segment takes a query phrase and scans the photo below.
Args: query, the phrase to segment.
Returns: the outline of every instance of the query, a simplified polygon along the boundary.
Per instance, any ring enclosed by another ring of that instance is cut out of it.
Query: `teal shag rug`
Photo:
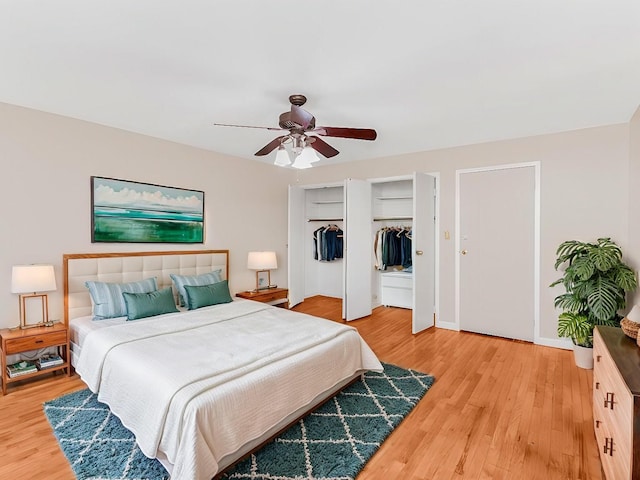
[[[385,439],[413,408],[434,382],[433,376],[383,363],[384,373],[367,372],[363,379],[352,384],[299,421],[255,453],[228,470],[222,478],[262,480],[272,479],[287,480],[353,480]],[[138,448],[133,435],[87,388],[44,403],[44,410],[56,437],[78,480],[169,480],[169,475],[157,460],[147,458]]]

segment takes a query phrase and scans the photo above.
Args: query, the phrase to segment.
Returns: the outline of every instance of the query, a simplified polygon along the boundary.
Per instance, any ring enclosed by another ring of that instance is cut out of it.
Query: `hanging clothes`
[[[314,259],[320,261],[332,261],[343,257],[344,233],[337,225],[327,225],[316,229],[313,233]]]
[[[391,266],[401,266],[404,268],[408,268],[412,266],[412,229],[405,227],[384,227],[377,231],[374,240],[375,269],[384,270]]]

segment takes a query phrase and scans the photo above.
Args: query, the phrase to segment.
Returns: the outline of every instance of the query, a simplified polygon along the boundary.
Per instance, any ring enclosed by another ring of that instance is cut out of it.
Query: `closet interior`
[[[341,298],[343,294],[344,218],[344,186],[339,186],[304,189],[305,229],[305,236],[308,254],[305,255],[305,280],[304,297],[319,295]]]
[[[374,306],[381,305],[413,309],[413,267],[412,263],[413,217],[413,179],[401,180],[377,182],[372,184],[372,237],[374,242],[373,259],[372,289]]]

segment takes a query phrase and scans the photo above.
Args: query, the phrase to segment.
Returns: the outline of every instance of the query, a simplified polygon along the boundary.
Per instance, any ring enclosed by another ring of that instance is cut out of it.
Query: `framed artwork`
[[[161,243],[204,243],[204,192],[125,180],[91,176],[92,242]]]

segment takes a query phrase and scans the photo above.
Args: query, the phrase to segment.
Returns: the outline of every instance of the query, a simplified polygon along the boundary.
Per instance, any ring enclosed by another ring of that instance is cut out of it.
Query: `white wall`
[[[52,263],[56,271],[58,290],[50,294],[50,319],[63,317],[61,256],[66,253],[213,248],[230,249],[230,287],[233,292],[254,288],[255,274],[246,269],[246,255],[249,250],[273,250],[277,252],[279,268],[272,272],[272,281],[283,286],[287,284],[287,185],[294,179],[295,172],[254,161],[231,157],[98,125],[0,103],[0,159],[4,174],[0,198],[2,226],[0,243],[0,328],[18,325],[18,296],[10,293],[11,266],[17,264]],[[192,245],[91,243],[90,175],[96,175],[205,191],[205,243]]]
[[[90,237],[90,175],[98,175],[201,190],[205,191],[206,237],[204,245],[177,246],[181,248],[227,248],[231,250],[231,288],[233,292],[253,287],[254,274],[246,269],[246,253],[251,250],[272,249],[278,253],[279,270],[272,272],[272,282],[287,286],[286,270],[287,212],[287,184],[333,183],[348,178],[382,178],[420,172],[441,172],[440,240],[440,319],[454,321],[454,252],[455,169],[521,162],[541,161],[541,337],[556,339],[556,316],[552,299],[558,292],[547,287],[559,275],[553,269],[556,245],[567,239],[592,240],[600,236],[610,236],[624,248],[628,262],[640,267],[640,221],[635,228],[640,193],[640,109],[630,123],[442,150],[294,171],[192,148],[111,128],[0,103],[0,159],[5,173],[0,198],[3,234],[0,239],[0,327],[18,325],[18,296],[10,293],[11,265],[26,263],[54,263],[59,289],[50,295],[51,318],[62,317],[61,257],[63,253],[176,249],[176,245],[91,244]],[[451,240],[444,240],[444,231],[451,231]]]
[[[542,338],[556,339],[557,315],[553,306],[553,298],[561,291],[547,286],[560,275],[553,269],[556,248],[563,240],[574,239],[590,241],[602,236],[609,236],[624,248],[628,247],[627,226],[629,208],[628,189],[629,128],[627,124],[622,124],[562,133],[468,146],[315,168],[300,172],[299,179],[300,184],[330,182],[349,177],[358,178],[378,178],[407,174],[414,171],[429,172],[440,172],[440,319],[453,322],[454,318],[455,204],[455,170],[459,169],[513,163],[539,161],[541,165],[541,225],[540,334]],[[445,230],[451,233],[450,241],[444,238]]]

